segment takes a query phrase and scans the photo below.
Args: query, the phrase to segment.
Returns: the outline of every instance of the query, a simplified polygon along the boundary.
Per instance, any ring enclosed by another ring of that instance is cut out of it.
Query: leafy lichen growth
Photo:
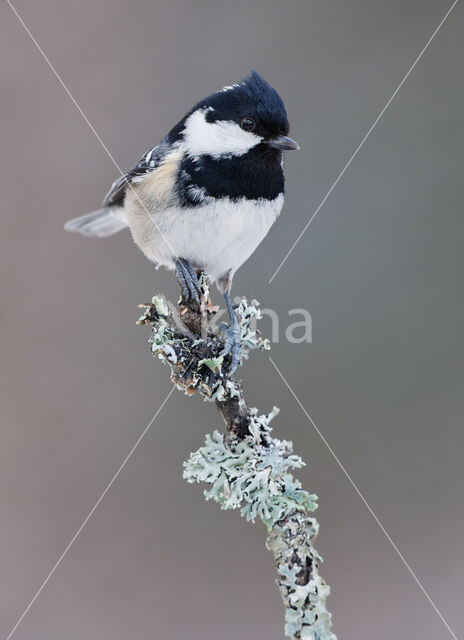
[[[152,353],[170,366],[172,382],[190,396],[197,391],[207,400],[214,401],[223,414],[227,427],[226,435],[216,431],[206,437],[205,445],[192,454],[184,465],[184,478],[190,483],[204,482],[209,486],[204,492],[206,499],[215,501],[224,509],[239,509],[242,516],[253,523],[259,517],[268,529],[267,548],[273,552],[278,575],[277,582],[285,607],[285,634],[295,640],[337,640],[331,629],[331,617],[326,608],[326,600],[330,590],[318,572],[320,557],[312,545],[318,531],[317,521],[308,514],[317,508],[317,496],[306,492],[291,472],[304,466],[303,460],[292,452],[292,443],[271,437],[270,421],[279,413],[276,407],[270,413],[261,415],[258,410],[247,408],[240,382],[226,376],[231,357],[219,355],[224,346],[220,328],[215,331],[210,323],[217,309],[210,305],[206,280],[202,279],[203,296],[200,309],[182,304],[179,312],[161,296],[154,297],[139,320],[139,324],[147,324],[153,329],[149,340]],[[253,327],[253,322],[261,317],[258,303],[243,298],[235,310],[241,329],[240,365],[252,349],[269,349],[270,345]]]
[[[241,508],[241,515],[253,523],[258,516],[264,522],[269,530],[291,512],[297,510],[314,511],[318,497],[303,490],[299,481],[292,476],[289,470],[302,467],[304,463],[300,457],[292,454],[292,446],[290,442],[267,438],[263,444],[263,435],[268,433],[269,422],[276,411],[270,414],[252,417],[252,434],[243,440],[226,441],[225,436],[216,430],[212,436],[207,434],[205,445],[191,455],[189,459],[184,465],[184,477],[189,483],[202,482],[212,485],[210,489],[203,491],[206,499],[213,499],[224,509],[232,509]]]
[[[285,634],[290,637],[311,640],[335,640],[334,634],[330,632],[331,619],[326,609],[325,602],[330,590],[318,573],[317,566],[321,559],[311,543],[318,531],[317,521],[306,514],[317,509],[317,496],[303,490],[299,481],[289,472],[305,465],[300,457],[292,453],[292,443],[271,438],[269,422],[278,412],[275,407],[268,415],[258,415],[256,410],[252,410],[250,430],[250,436],[242,440],[228,441],[224,435],[215,430],[212,436],[207,434],[205,445],[191,455],[188,461],[184,463],[184,477],[189,483],[204,482],[212,486],[203,492],[207,500],[213,499],[224,509],[240,509],[241,515],[253,523],[258,516],[268,528],[267,548],[274,553],[278,574],[278,585],[286,607]]]

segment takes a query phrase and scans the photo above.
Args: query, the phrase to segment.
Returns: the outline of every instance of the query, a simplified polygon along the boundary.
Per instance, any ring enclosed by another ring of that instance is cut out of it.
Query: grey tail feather
[[[70,220],[65,225],[65,230],[72,232],[77,232],[85,236],[98,237],[107,237],[115,234],[127,227],[127,223],[125,222],[122,207],[106,207]]]

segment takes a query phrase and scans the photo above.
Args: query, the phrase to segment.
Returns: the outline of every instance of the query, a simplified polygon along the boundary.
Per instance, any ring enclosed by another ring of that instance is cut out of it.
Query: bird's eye
[[[241,121],[241,128],[245,130],[246,131],[250,132],[254,130],[256,125],[255,121],[252,118],[248,117],[244,117]]]

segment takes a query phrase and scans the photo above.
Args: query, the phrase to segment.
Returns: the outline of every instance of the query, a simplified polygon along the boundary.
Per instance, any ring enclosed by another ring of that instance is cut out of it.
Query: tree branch
[[[285,608],[285,634],[294,640],[337,640],[331,630],[331,617],[324,605],[330,590],[318,573],[320,557],[312,544],[318,532],[318,522],[308,514],[317,507],[317,496],[307,493],[290,471],[305,464],[292,450],[292,443],[272,438],[269,423],[278,412],[276,407],[269,414],[259,415],[256,409],[248,407],[240,381],[228,379],[224,372],[230,364],[230,360],[219,355],[224,346],[220,332],[212,327],[217,308],[211,305],[206,279],[201,277],[203,293],[201,307],[181,300],[179,310],[159,295],[148,305],[138,323],[149,325],[152,330],[150,340],[152,353],[170,365],[172,382],[189,396],[197,391],[206,399],[215,402],[225,421],[226,434],[215,431],[213,435],[207,435],[205,444],[184,463],[184,477],[189,482],[205,482],[211,487],[204,492],[206,499],[214,499],[223,509],[240,508],[242,516],[253,523],[258,516],[268,528],[266,547],[274,554],[277,571],[277,582]],[[261,317],[258,302],[242,300],[236,310],[242,333],[241,365],[251,349],[269,349],[270,345],[253,327],[255,321]]]

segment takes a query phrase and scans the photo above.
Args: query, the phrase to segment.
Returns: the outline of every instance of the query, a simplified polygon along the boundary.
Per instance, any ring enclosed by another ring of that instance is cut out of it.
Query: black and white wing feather
[[[65,229],[72,232],[77,232],[85,236],[102,237],[111,236],[127,227],[127,220],[124,209],[124,202],[126,190],[132,184],[142,179],[159,166],[170,147],[165,138],[160,145],[149,150],[141,159],[134,168],[114,182],[104,200],[102,208],[98,210],[73,219],[66,223]]]
[[[166,154],[169,150],[170,146],[165,138],[159,145],[151,149],[143,155],[139,162],[128,172],[116,180],[112,185],[103,202],[103,207],[123,206],[125,194],[127,188],[132,184],[142,179],[148,174],[158,167]]]

